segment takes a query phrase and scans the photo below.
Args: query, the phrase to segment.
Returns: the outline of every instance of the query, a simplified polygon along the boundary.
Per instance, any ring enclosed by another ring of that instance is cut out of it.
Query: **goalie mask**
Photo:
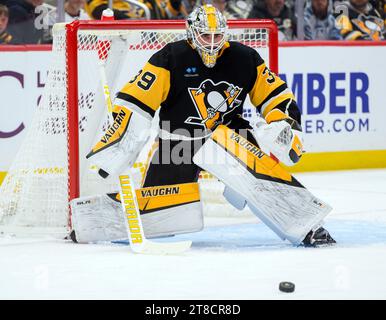
[[[211,68],[215,66],[218,55],[219,52],[226,42],[226,34],[227,26],[226,19],[218,9],[211,5],[205,5],[195,9],[189,16],[186,21],[187,29],[187,37],[192,46],[196,49],[201,57],[204,64],[209,68]]]

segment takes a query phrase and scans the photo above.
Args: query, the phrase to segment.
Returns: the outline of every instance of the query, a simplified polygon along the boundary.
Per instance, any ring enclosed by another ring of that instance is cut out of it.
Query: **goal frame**
[[[78,47],[77,42],[79,30],[122,30],[126,29],[135,30],[154,30],[159,29],[182,30],[185,28],[185,20],[134,20],[108,21],[78,20],[66,25],[66,68],[67,86],[66,90],[67,96],[67,134],[68,166],[68,210],[69,214],[68,219],[68,224],[71,228],[71,212],[69,203],[73,199],[79,197],[80,193],[80,170],[78,125],[79,121],[78,112]],[[268,30],[269,55],[268,55],[270,68],[274,73],[278,73],[278,31],[276,23],[272,20],[268,19],[244,19],[242,20],[229,20],[227,23],[229,29],[238,28],[248,29],[263,28]]]

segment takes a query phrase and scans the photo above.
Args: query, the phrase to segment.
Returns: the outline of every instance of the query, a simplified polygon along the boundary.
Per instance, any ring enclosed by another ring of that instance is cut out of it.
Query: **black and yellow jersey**
[[[137,7],[132,6],[127,2],[120,0],[113,0],[112,4],[113,6],[114,16],[116,20],[125,19],[136,19],[144,17],[144,10]],[[102,14],[103,10],[107,9],[109,4],[109,0],[87,0],[84,8],[88,15],[93,19],[101,19]]]
[[[181,5],[176,5],[173,1],[165,0],[138,0],[139,3],[146,5],[150,13],[150,19],[165,19],[176,18],[180,15],[179,10]],[[122,0],[113,0],[113,7],[114,15],[115,19],[119,20],[128,19],[141,19],[146,18],[146,14],[144,9],[139,6],[134,5]],[[85,10],[91,18],[96,19],[100,19],[103,11],[108,8],[108,0],[87,0],[85,6]]]
[[[197,51],[193,49],[187,41],[182,40],[167,45],[152,56],[143,68],[132,80],[127,83],[117,95],[114,104],[119,105],[125,105],[151,119],[159,107],[160,126],[162,130],[172,133],[187,136],[203,135],[215,128],[220,124],[226,124],[237,117],[241,117],[244,103],[248,94],[252,103],[264,117],[275,108],[279,108],[300,124],[300,113],[295,101],[293,94],[287,87],[286,83],[276,75],[270,71],[261,57],[254,49],[236,42],[227,42],[219,55],[216,65],[212,68],[207,68],[203,63]]]
[[[351,3],[346,1],[347,2],[340,3],[340,6],[344,6],[347,8],[343,14],[337,15],[336,19],[337,25],[344,40],[373,40],[377,41],[385,39],[386,32],[385,23],[385,17],[382,12],[378,12],[370,3],[368,3],[364,12],[359,12]],[[336,7],[340,10],[344,9],[341,7]]]
[[[1,34],[0,32],[0,44],[12,44],[13,37],[12,36],[12,35],[5,31],[4,30]]]

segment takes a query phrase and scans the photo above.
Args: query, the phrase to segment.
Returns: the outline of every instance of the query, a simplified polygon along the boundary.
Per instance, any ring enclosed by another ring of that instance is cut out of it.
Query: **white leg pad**
[[[78,198],[71,201],[72,218],[73,228],[75,231],[78,243],[88,243],[104,241],[114,241],[127,239],[127,235],[126,222],[122,210],[121,204],[106,195],[98,195],[94,196]],[[203,214],[201,202],[194,202],[152,212],[141,215],[145,236],[148,238],[162,237],[186,233],[197,232],[203,230]]]
[[[72,215],[72,227],[76,234],[76,238],[79,243],[88,243],[102,241],[123,240],[128,238],[127,230],[122,211],[122,208],[120,203],[113,200],[106,195],[94,195],[96,196],[91,196],[73,199],[70,203]]]
[[[204,228],[202,206],[200,202],[193,202],[195,203],[186,204],[172,208],[159,210],[151,213],[142,214],[141,217],[146,237],[150,238],[161,237],[180,234],[196,232],[200,231]]]
[[[329,205],[314,196],[294,178],[288,174],[290,178],[290,184],[277,178],[267,179],[259,178],[259,174],[255,174],[234,155],[227,150],[219,143],[210,138],[204,144],[197,152],[193,158],[194,163],[215,176],[227,186],[234,190],[237,190],[237,194],[245,199],[248,205],[254,214],[277,234],[282,240],[286,239],[296,245],[301,243],[309,231],[320,225],[323,219],[332,209]],[[231,143],[238,143],[238,148],[243,148],[243,146],[251,147],[243,137],[239,136]],[[254,160],[258,166],[259,157],[263,157],[260,152],[258,157]],[[226,131],[225,135],[229,134],[233,137],[238,134]],[[239,199],[238,203],[243,203]]]

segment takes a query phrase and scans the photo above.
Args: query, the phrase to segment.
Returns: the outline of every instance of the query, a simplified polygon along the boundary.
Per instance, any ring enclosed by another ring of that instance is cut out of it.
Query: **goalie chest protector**
[[[118,98],[133,103],[152,117],[160,105],[160,127],[171,133],[195,136],[204,134],[207,130],[212,130],[222,123],[226,124],[238,114],[242,115],[243,105],[247,95],[255,85],[257,78],[258,67],[265,63],[254,49],[236,42],[228,42],[220,52],[216,65],[212,68],[207,68],[203,63],[197,51],[193,49],[187,41],[181,40],[167,45],[153,55],[143,69],[118,93]]]

